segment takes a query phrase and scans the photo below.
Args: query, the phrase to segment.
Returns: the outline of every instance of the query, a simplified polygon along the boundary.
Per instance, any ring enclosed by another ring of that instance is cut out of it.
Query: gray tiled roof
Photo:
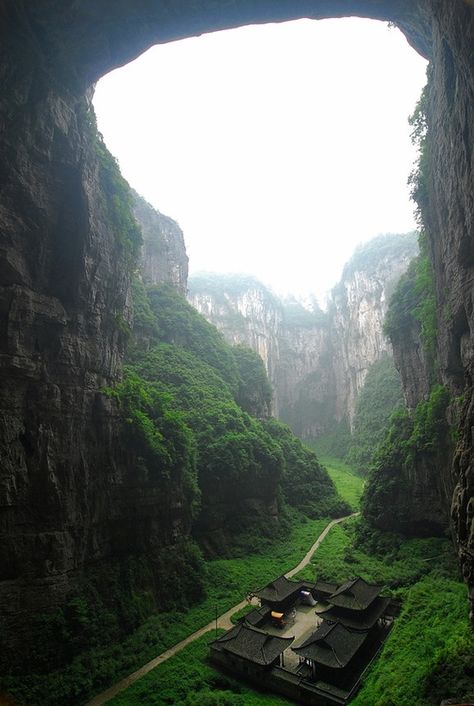
[[[272,609],[268,606],[262,606],[261,608],[255,609],[245,615],[241,622],[244,621],[251,625],[256,626],[265,621]]]
[[[352,610],[365,610],[371,604],[381,591],[381,587],[369,584],[363,579],[359,577],[353,580],[349,581],[342,585],[326,599],[333,605],[342,608],[346,608]]]
[[[224,635],[216,640],[213,645],[223,650],[244,658],[257,664],[265,666],[269,665],[293,642],[294,638],[290,637],[284,638],[268,634],[263,631],[245,623],[240,623],[230,630]]]
[[[302,581],[292,581],[283,576],[279,577],[260,590],[256,591],[254,595],[263,600],[277,603],[283,601],[306,586],[306,583]]]
[[[328,667],[340,669],[345,667],[363,644],[367,637],[367,633],[349,631],[345,626],[340,623],[328,623],[324,620],[316,631],[300,645],[292,648],[292,650],[301,656]]]
[[[385,612],[390,602],[390,598],[376,597],[369,607],[366,611],[356,611],[350,614],[344,612],[334,605],[330,605],[324,610],[317,610],[317,612],[324,620],[331,621],[340,622],[350,629],[361,630],[369,630]]]

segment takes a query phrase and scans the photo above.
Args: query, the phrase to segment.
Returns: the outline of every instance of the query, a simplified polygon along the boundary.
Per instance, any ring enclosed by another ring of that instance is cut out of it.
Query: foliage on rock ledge
[[[158,444],[158,453],[163,451],[162,427],[167,418],[157,409],[158,426],[154,421],[153,400],[160,406],[175,410],[179,419],[189,431],[196,451],[197,481],[201,498],[201,509],[195,520],[194,531],[208,551],[226,552],[239,534],[252,531],[271,536],[278,527],[278,515],[284,512],[285,503],[302,509],[313,517],[343,514],[349,509],[337,496],[333,483],[319,464],[316,457],[285,427],[274,420],[265,421],[271,392],[261,359],[253,352],[241,347],[231,348],[216,329],[211,325],[182,297],[168,285],[145,289],[136,285],[138,322],[141,332],[148,331],[148,345],[133,348],[125,373],[125,381],[116,390],[138,438],[149,439],[151,447]],[[135,390],[139,387],[141,396],[132,399],[126,393],[132,385]],[[146,397],[148,407],[144,411],[142,403]],[[248,412],[253,412],[264,419],[257,419]]]
[[[421,229],[419,237],[420,255],[412,261],[407,272],[401,280],[391,300],[385,323],[385,332],[392,341],[403,340],[403,336],[414,324],[418,324],[421,341],[430,365],[434,368],[436,352],[437,334],[437,320],[434,276],[429,252],[428,233],[425,226],[427,212],[429,208],[428,195],[428,185],[430,173],[430,152],[427,128],[428,84],[423,90],[419,101],[409,121],[412,128],[411,139],[418,152],[418,159],[408,180],[411,198],[415,202],[417,216]]]
[[[99,181],[102,188],[103,203],[107,218],[113,230],[117,242],[120,248],[122,257],[127,267],[131,272],[136,267],[142,243],[141,229],[133,214],[133,199],[131,189],[128,183],[122,175],[116,159],[107,148],[102,135],[97,128],[96,116],[91,106],[88,110],[80,116],[85,133],[89,135],[97,160]]]
[[[397,516],[390,519],[393,527],[408,527],[412,518],[405,516],[405,504],[400,501],[406,491],[405,485],[408,477],[413,477],[418,464],[422,461],[426,464],[433,464],[438,450],[449,448],[449,428],[445,413],[449,402],[449,394],[443,386],[437,385],[432,390],[428,399],[419,403],[413,413],[406,409],[400,409],[392,415],[389,428],[384,440],[376,452],[370,474],[362,500],[362,510],[364,516],[371,526],[388,528],[387,523],[394,512]]]
[[[436,351],[437,331],[437,319],[433,272],[429,257],[426,235],[421,233],[419,239],[420,255],[412,261],[406,273],[402,277],[391,299],[389,308],[386,315],[384,330],[385,334],[394,342],[401,341],[412,328],[418,329],[422,345],[433,369]]]
[[[372,460],[374,450],[383,439],[393,410],[399,407],[403,402],[403,397],[400,378],[391,358],[387,356],[375,362],[368,371],[364,385],[357,400],[354,421],[354,428],[351,436],[349,449],[345,459],[351,468],[362,475],[366,475]]]

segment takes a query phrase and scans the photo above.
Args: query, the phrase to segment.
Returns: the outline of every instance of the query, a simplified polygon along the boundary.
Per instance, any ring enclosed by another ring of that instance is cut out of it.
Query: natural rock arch
[[[0,562],[4,572],[0,587],[0,604],[8,607],[4,617],[6,647],[23,644],[29,637],[28,617],[61,602],[79,571],[119,550],[135,551],[151,542],[168,541],[165,529],[152,529],[151,509],[137,491],[131,495],[125,453],[117,441],[116,409],[99,391],[115,377],[120,367],[124,339],[116,323],[127,300],[128,278],[121,269],[84,117],[86,91],[102,74],[129,61],[154,44],[222,28],[307,17],[322,18],[356,15],[395,22],[413,46],[432,61],[429,119],[433,145],[429,221],[440,320],[439,353],[442,380],[456,394],[465,394],[464,418],[454,468],[444,468],[442,482],[453,502],[453,524],[464,574],[474,596],[474,456],[470,431],[474,416],[472,387],[474,376],[474,298],[472,288],[474,273],[474,10],[471,0],[207,0],[190,1],[126,0],[98,3],[94,0],[43,0],[33,3],[0,0],[0,73],[3,91],[0,101],[0,226],[3,232],[0,247],[0,518]],[[465,325],[459,332],[460,311]],[[458,365],[452,370],[453,350]]]
[[[318,19],[357,16],[394,22],[400,27],[414,47],[425,56],[429,55],[431,47],[431,27],[429,2],[412,3],[408,0],[246,0],[223,2],[204,0],[197,2],[160,2],[149,0],[133,3],[124,0],[114,3],[100,4],[87,0],[77,3],[69,1],[58,6],[52,2],[36,2],[33,7],[22,6],[23,3],[3,2],[4,30],[10,24],[24,41],[33,45],[31,49],[42,66],[55,74],[58,69],[71,85],[73,77],[79,89],[93,82],[112,69],[129,62],[152,45],[223,29],[255,23],[279,22],[302,18]]]

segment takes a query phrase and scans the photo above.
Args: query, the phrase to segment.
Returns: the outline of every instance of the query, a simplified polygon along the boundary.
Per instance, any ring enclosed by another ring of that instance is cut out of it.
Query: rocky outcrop
[[[209,0],[183,4],[157,3],[153,0],[99,4],[91,0],[25,3],[0,1],[0,75],[3,83],[0,100],[1,228],[0,275],[1,484],[2,578],[0,597],[4,620],[3,633],[23,644],[20,618],[60,601],[74,573],[113,550],[117,557],[125,544],[117,530],[125,513],[113,494],[123,492],[127,516],[143,515],[156,542],[163,541],[160,527],[154,528],[149,498],[127,506],[127,477],[118,460],[120,445],[114,443],[115,411],[100,390],[119,374],[127,318],[128,274],[108,210],[109,196],[97,183],[98,166],[87,135],[85,94],[98,77],[133,58],[154,43],[226,27],[307,16],[315,18],[357,15],[394,21],[404,31],[412,45],[432,60],[429,129],[432,138],[431,171],[427,186],[429,199],[424,218],[429,231],[440,317],[438,354],[442,379],[455,395],[465,395],[465,404],[454,465],[439,469],[447,486],[455,485],[452,507],[453,526],[464,574],[471,588],[474,584],[474,524],[472,514],[474,452],[472,434],[474,400],[473,281],[474,164],[473,160],[474,90],[474,9],[468,0],[306,0],[298,3],[255,0],[224,4]]]
[[[335,422],[346,420],[352,425],[356,401],[371,365],[392,350],[383,330],[384,318],[392,291],[418,249],[416,235],[412,234],[381,236],[360,247],[347,264],[340,282],[332,292],[327,315],[316,306],[311,312],[296,301],[281,301],[256,279],[247,276],[195,275],[189,280],[189,299],[199,312],[218,328],[229,342],[245,344],[261,355],[274,390],[273,412],[293,429],[301,438],[315,439],[333,428]]]
[[[279,400],[279,417],[290,426],[297,435],[304,439],[315,439],[328,431],[334,423],[335,415],[335,376],[330,328],[330,320],[321,310],[310,312],[294,304],[284,306],[285,322],[280,341],[280,359],[274,382],[275,390]]]
[[[262,359],[271,383],[275,380],[278,363],[280,358],[279,343],[283,326],[283,314],[280,302],[265,286],[251,276],[216,275],[203,273],[190,278],[188,284],[188,299],[199,312],[222,332],[226,340],[232,345],[245,345],[255,351]],[[276,414],[279,404],[278,393],[274,396],[272,411]]]
[[[141,259],[142,263],[142,277],[145,285],[152,285],[169,284],[182,295],[186,295],[188,271],[188,260],[182,230],[174,220],[156,210],[134,191],[133,194],[133,209],[134,215],[141,228],[143,242]]]
[[[340,283],[333,290],[329,310],[335,378],[336,404],[336,420],[347,418],[351,427],[354,419],[356,400],[362,388],[368,371],[372,364],[387,354],[392,354],[392,347],[384,332],[384,321],[391,296],[401,276],[407,269],[410,262],[417,253],[418,249],[415,233],[399,236],[380,236],[357,250],[345,267]]]
[[[0,578],[2,672],[28,658],[23,646],[32,638],[32,621],[41,613],[59,606],[91,567],[129,556],[142,556],[174,542],[189,531],[190,515],[178,483],[153,482],[137,473],[136,458],[125,446],[121,416],[115,402],[102,391],[119,379],[128,330],[130,273],[138,242],[136,227],[126,221],[126,211],[115,212],[113,198],[121,184],[95,137],[87,102],[50,88],[34,80],[36,65],[21,80],[18,74],[27,57],[9,71],[17,90],[3,93],[1,108],[3,127],[0,154],[3,163],[0,214],[2,241],[0,248]]]
[[[474,60],[472,49],[474,34],[474,9],[471,3],[454,4],[444,1],[434,6],[433,39],[434,51],[428,90],[428,112],[429,170],[426,199],[421,210],[428,234],[435,276],[438,319],[438,356],[441,378],[455,399],[461,397],[461,417],[458,442],[453,465],[447,463],[440,471],[448,495],[452,498],[451,509],[455,538],[464,575],[469,586],[472,612],[474,608],[474,449],[472,435],[472,411],[474,404],[474,301],[473,297],[474,261],[473,243],[474,227],[474,91]]]

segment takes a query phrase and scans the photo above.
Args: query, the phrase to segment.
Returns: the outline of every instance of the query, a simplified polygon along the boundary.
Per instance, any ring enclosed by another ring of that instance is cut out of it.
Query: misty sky
[[[426,62],[411,49],[401,33],[383,23],[355,18],[255,26],[207,35],[155,47],[130,64],[109,74],[98,83],[94,101],[100,130],[130,184],[156,208],[178,221],[184,232],[192,271],[244,272],[253,274],[279,293],[315,291],[319,297],[337,282],[343,264],[358,243],[384,232],[405,232],[416,227],[406,181],[415,157],[407,121],[425,83]]]

